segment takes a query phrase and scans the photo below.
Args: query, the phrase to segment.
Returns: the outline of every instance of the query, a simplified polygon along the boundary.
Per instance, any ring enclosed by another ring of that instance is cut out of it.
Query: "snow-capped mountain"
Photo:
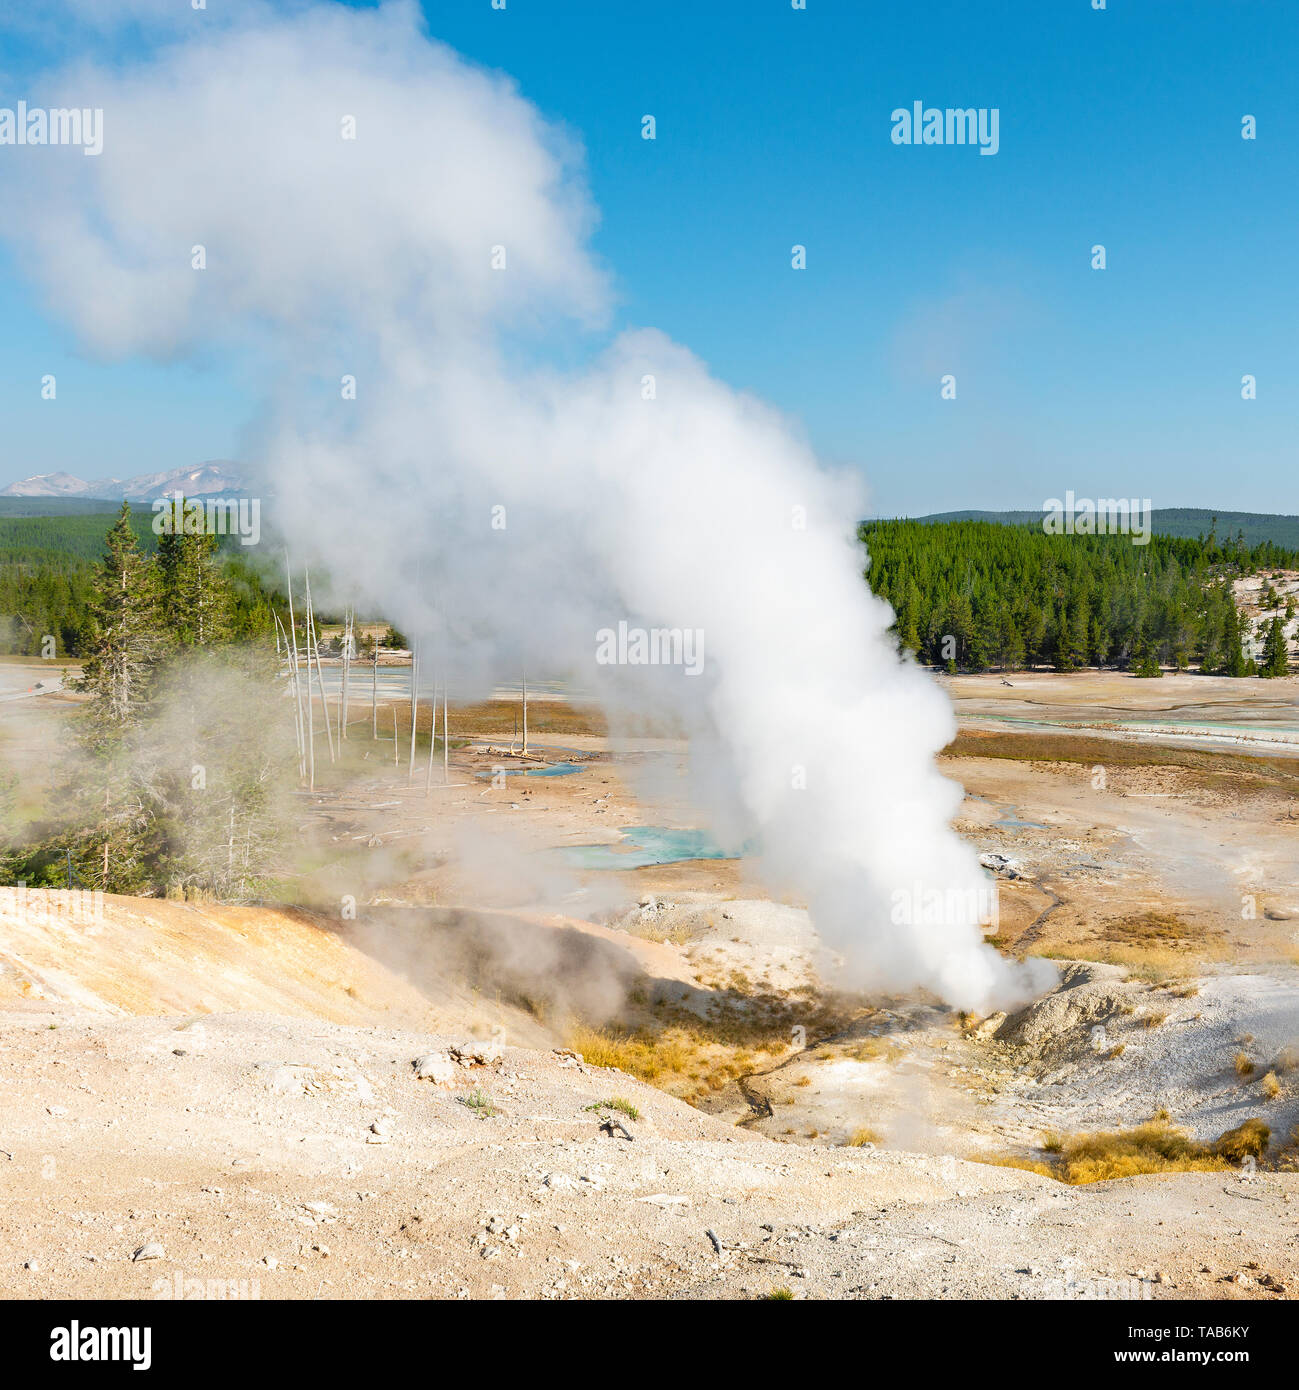
[[[244,475],[238,464],[224,460],[214,460],[192,467],[140,474],[126,479],[109,478],[87,481],[65,472],[38,475],[18,481],[0,489],[0,497],[81,497],[112,500],[148,501],[180,490],[187,496],[195,497],[242,492],[246,489]]]

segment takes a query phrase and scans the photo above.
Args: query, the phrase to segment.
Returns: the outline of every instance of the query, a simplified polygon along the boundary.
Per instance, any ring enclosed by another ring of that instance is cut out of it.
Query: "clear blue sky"
[[[1290,0],[1112,0],[1102,13],[1085,0],[946,0],[904,6],[867,0],[809,0],[801,13],[784,0],[510,0],[503,14],[483,0],[426,0],[430,31],[472,59],[514,75],[524,95],[582,139],[602,220],[594,245],[617,279],[620,324],[655,325],[691,347],[728,383],[757,392],[799,420],[824,459],[864,470],[877,513],[1038,505],[1058,494],[1150,496],[1155,504],[1299,512],[1299,260],[1299,5]],[[82,476],[130,473],[238,455],[256,396],[228,366],[98,365],[77,357],[74,344],[0,256],[0,482],[61,467]],[[913,103],[1000,108],[1000,151],[893,145],[889,113]],[[39,92],[41,52],[0,29],[0,107]],[[59,374],[57,415],[38,401],[39,376]],[[942,373],[957,375],[957,400],[939,399]],[[807,245],[808,270],[790,270],[792,244]],[[1240,400],[1242,374],[1257,376],[1258,400]],[[1090,247],[1105,244],[1110,268],[1091,270]],[[642,114],[656,115],[658,140],[640,139]],[[1258,140],[1241,140],[1241,117],[1257,117]]]

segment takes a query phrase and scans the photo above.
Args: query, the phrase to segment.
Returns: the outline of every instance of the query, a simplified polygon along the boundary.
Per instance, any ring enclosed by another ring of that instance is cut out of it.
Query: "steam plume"
[[[129,69],[85,66],[52,81],[49,102],[105,109],[103,156],[51,149],[0,170],[0,228],[90,348],[109,357],[232,354],[271,383],[251,451],[264,461],[283,530],[299,556],[329,561],[353,598],[419,635],[462,697],[522,668],[569,677],[611,706],[670,710],[692,734],[693,791],[701,815],[719,834],[756,844],[773,887],[804,897],[826,942],[846,955],[855,981],[899,990],[925,986],[958,1006],[981,1009],[1031,991],[963,916],[898,924],[895,895],[923,887],[974,893],[986,884],[973,853],[948,826],[961,794],[932,759],[955,731],[942,691],[893,650],[890,610],[868,592],[853,531],[864,505],[855,480],[822,471],[794,428],[761,403],[727,388],[687,351],[653,330],[601,337],[611,312],[611,280],[587,246],[596,219],[572,137],[545,121],[508,80],[473,67],[423,34],[416,6],[402,3],[363,13],[324,5],[277,17],[251,7],[237,24],[168,46]],[[703,631],[706,669],[596,665],[596,631],[620,622]],[[192,269],[193,247],[203,246],[207,269]]]

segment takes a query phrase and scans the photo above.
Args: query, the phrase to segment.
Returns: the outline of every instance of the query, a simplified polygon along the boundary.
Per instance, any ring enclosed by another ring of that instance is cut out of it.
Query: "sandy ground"
[[[1298,1175],[1191,1175],[1069,1188],[1027,1172],[906,1153],[782,1145],[712,1118],[626,1077],[550,1051],[508,1048],[496,1064],[461,1067],[447,1052],[464,1040],[239,1012],[200,1019],[89,1019],[39,1007],[0,1015],[6,1043],[0,1188],[0,1290],[8,1297],[344,1297],[760,1297],[781,1288],[809,1297],[1273,1297],[1299,1279]],[[439,1056],[446,1081],[419,1080],[413,1062]],[[612,1099],[632,1103],[640,1118],[591,1107]]]
[[[1101,737],[1192,748],[1223,749],[1299,757],[1299,676],[1277,679],[1251,678],[1235,679],[1195,674],[1167,674],[1159,679],[1141,679],[1116,671],[1085,671],[1065,674],[1037,671],[994,675],[936,677],[947,690],[963,727],[1036,731],[1084,730]]]
[[[368,719],[351,730],[344,765],[295,798],[295,853],[282,908],[238,908],[109,898],[89,912],[0,895],[0,1020],[7,1056],[0,1082],[0,1293],[156,1297],[158,1281],[228,1281],[264,1296],[756,1297],[782,1286],[809,1297],[993,1296],[1273,1297],[1299,1280],[1294,1173],[1170,1175],[1076,1189],[969,1158],[1032,1152],[1045,1132],[1139,1123],[1161,1106],[1204,1139],[1257,1114],[1280,1136],[1299,1118],[1294,1071],[1267,1095],[1261,1079],[1299,1034],[1299,817],[1290,785],[1252,757],[1206,768],[1115,757],[1113,766],[1065,759],[1051,739],[1101,736],[1167,749],[1154,718],[1196,723],[1193,745],[1227,749],[1242,733],[1283,759],[1296,684],[1089,675],[952,681],[964,730],[1042,735],[1051,757],[961,755],[942,764],[968,790],[958,828],[1000,867],[1000,948],[1117,961],[1052,997],[1034,1022],[961,1020],[922,1001],[822,999],[835,974],[799,902],[773,902],[751,860],[702,860],[616,871],[570,869],[556,850],[619,843],[624,826],[691,827],[683,744],[670,738],[538,733],[522,761],[506,702],[499,731],[454,734],[448,781],[407,776],[407,745],[370,741]],[[716,1008],[767,1009],[793,999],[810,1026],[683,1101],[567,1054],[563,1020],[644,1029],[668,1006],[716,1027]],[[72,701],[56,692],[0,703],[0,750],[35,801]],[[463,1068],[448,1052],[473,1037],[506,1046],[503,1061]],[[627,1098],[646,1118],[609,1133],[589,1104]],[[8,665],[0,685],[24,695],[34,672]],[[560,761],[579,766],[569,777],[516,776]],[[437,1080],[418,1080],[412,1062],[432,1056]],[[1233,1070],[1242,1049],[1259,1065],[1247,1080]],[[151,1241],[159,1259],[130,1258]]]

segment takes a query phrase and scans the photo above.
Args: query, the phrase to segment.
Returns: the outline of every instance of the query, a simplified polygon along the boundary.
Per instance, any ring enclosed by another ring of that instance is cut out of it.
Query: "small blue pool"
[[[612,845],[598,844],[561,847],[550,851],[569,867],[602,870],[626,870],[670,863],[704,859],[732,859],[741,857],[738,852],[729,852],[719,847],[707,832],[699,829],[674,829],[652,826],[629,826],[622,830],[622,842]]]
[[[507,777],[516,776],[557,777],[569,775],[580,770],[582,765],[569,762],[561,762],[540,767],[527,769],[518,769],[502,768],[501,772]],[[497,774],[491,770],[477,772],[477,778],[491,780]]]

